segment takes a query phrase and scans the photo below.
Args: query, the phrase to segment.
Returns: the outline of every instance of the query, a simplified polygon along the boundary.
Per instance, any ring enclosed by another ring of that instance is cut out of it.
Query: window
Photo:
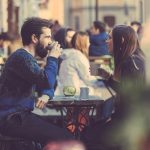
[[[113,27],[115,24],[115,16],[106,16],[104,17],[104,21],[109,27]]]

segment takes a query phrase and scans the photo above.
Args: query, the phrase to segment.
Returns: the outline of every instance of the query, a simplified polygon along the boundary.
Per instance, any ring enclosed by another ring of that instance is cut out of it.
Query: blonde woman
[[[76,89],[76,95],[79,95],[80,91],[80,87],[88,87],[89,89],[89,93],[90,95],[94,95],[94,88],[92,88],[96,85],[97,81],[95,77],[91,76],[90,71],[90,66],[88,58],[89,48],[89,37],[87,33],[85,32],[83,32],[79,31],[81,32],[76,32],[71,41],[72,47],[71,49],[67,49],[63,51],[62,58],[63,60],[60,67],[58,81],[58,86],[56,89],[55,96],[56,94],[61,95],[63,95],[63,87],[66,86],[74,86]],[[69,108],[67,112],[67,120],[68,124],[67,128],[72,132],[73,132],[78,129],[77,128],[81,131],[82,131],[84,127],[88,124],[89,120],[88,116],[89,110],[88,108],[81,108],[78,118],[79,125],[77,126],[76,127],[72,119],[72,114],[74,110],[73,108]]]
[[[64,50],[62,56],[61,56],[63,60],[60,67],[58,81],[58,86],[56,90],[55,95],[63,95],[63,87],[66,86],[74,86],[76,89],[76,95],[79,95],[80,89],[80,87],[88,87],[90,92],[89,94],[92,95],[94,94],[94,89],[92,86],[97,82],[95,77],[91,76],[90,71],[90,66],[88,58],[89,48],[89,37],[87,33],[85,32],[83,32],[79,31],[81,32],[76,32],[72,39],[71,44],[72,42],[72,47],[73,48]]]

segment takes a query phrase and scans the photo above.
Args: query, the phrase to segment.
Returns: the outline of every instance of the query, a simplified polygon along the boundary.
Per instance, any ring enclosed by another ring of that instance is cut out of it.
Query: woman
[[[61,48],[66,49],[67,48],[71,48],[71,40],[73,36],[75,33],[75,31],[71,28],[61,28],[54,34],[54,38],[57,42],[58,40],[58,42],[61,46]]]
[[[80,87],[88,87],[89,89],[89,93],[90,95],[94,95],[94,87],[92,86],[96,86],[97,81],[96,78],[91,76],[90,71],[90,67],[88,58],[89,38],[88,34],[85,32],[76,32],[72,39],[71,43],[73,48],[64,50],[61,57],[63,60],[60,67],[58,79],[58,85],[55,92],[55,95],[63,95],[63,90],[64,86],[72,86],[76,88],[76,95],[79,95],[80,93]],[[88,116],[89,110],[83,108],[83,109],[79,111],[81,112],[78,118],[80,124],[82,124],[79,128],[80,132],[88,122]],[[68,114],[67,112],[68,117],[67,119],[69,123],[68,124],[72,123],[70,122],[72,117],[70,114],[72,114],[73,110],[72,108],[70,109],[68,109]],[[68,126],[68,129],[74,132],[76,128],[74,127],[76,126]],[[100,92],[99,95],[100,97]]]
[[[90,66],[88,58],[89,39],[89,37],[87,33],[83,32],[77,32],[73,37],[71,42],[73,48],[64,50],[61,57],[63,60],[60,67],[58,81],[58,85],[56,90],[55,95],[63,95],[63,87],[66,86],[74,86],[76,89],[76,95],[79,95],[80,93],[80,87],[89,87],[90,93],[92,96],[94,93],[94,88],[92,87],[97,81],[95,77],[91,76],[90,71]]]
[[[129,26],[124,25],[120,25],[115,27],[110,34],[108,41],[109,50],[113,54],[114,58],[114,64],[115,68],[113,76],[101,68],[99,71],[100,76],[106,79],[106,84],[110,86],[117,92],[118,96],[115,108],[115,112],[110,121],[106,120],[98,123],[94,126],[91,127],[84,133],[82,138],[85,143],[89,143],[87,145],[88,149],[92,149],[92,145],[96,145],[98,150],[98,148],[109,149],[121,148],[124,143],[128,142],[128,140],[125,136],[125,130],[124,125],[126,128],[129,124],[125,121],[132,113],[131,107],[132,103],[129,99],[130,94],[135,93],[135,91],[140,89],[144,85],[145,81],[145,68],[144,55],[140,48],[137,35],[133,29]],[[128,147],[129,145],[124,144]],[[133,103],[136,104],[136,102]]]

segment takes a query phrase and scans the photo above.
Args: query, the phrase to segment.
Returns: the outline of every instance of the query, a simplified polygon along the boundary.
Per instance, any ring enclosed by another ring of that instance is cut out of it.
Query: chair
[[[112,57],[109,55],[106,55],[102,56],[90,56],[89,59],[90,63],[91,73],[92,75],[97,76],[98,74],[98,68],[103,67],[101,68],[105,68],[105,70],[110,70],[108,71],[113,70],[114,70],[114,65]]]
[[[105,55],[101,56],[90,56],[89,59],[91,63],[93,61],[98,62],[102,62],[108,64],[106,63],[110,63],[110,61],[112,58],[112,56],[108,55]]]
[[[5,136],[0,133],[0,150],[42,150],[41,145],[38,143],[32,141],[28,141],[24,139],[11,137],[7,136]]]

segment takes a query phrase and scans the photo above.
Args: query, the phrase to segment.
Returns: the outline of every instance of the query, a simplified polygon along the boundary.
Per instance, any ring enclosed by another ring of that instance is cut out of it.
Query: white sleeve
[[[90,70],[90,66],[89,61],[86,57],[78,57],[76,63],[76,68],[80,78],[87,86],[91,86],[95,85],[97,81],[96,78],[97,77],[91,76]]]

